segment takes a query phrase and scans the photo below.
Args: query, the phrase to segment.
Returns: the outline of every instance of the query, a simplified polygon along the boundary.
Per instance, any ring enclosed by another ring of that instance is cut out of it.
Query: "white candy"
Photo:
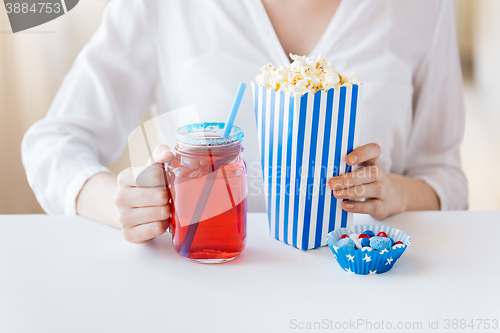
[[[350,236],[349,234],[350,239],[354,242],[357,248],[360,249],[362,248],[361,242],[359,238],[359,234],[353,233]]]
[[[350,86],[354,84],[360,85],[361,82],[357,74],[353,73],[349,74],[345,73],[340,74],[332,64],[321,55],[315,58],[290,54],[290,56],[294,61],[289,65],[276,68],[271,64],[261,67],[261,73],[256,78],[256,82],[260,85],[275,89],[276,91],[280,90],[285,93],[297,94],[314,93],[319,90],[327,90],[333,88],[338,89],[342,86]]]

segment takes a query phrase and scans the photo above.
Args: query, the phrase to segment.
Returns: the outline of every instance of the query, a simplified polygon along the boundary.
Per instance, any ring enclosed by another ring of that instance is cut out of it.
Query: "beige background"
[[[20,154],[20,146],[23,135],[29,126],[44,116],[66,73],[77,55],[98,26],[107,1],[93,0],[82,0],[73,10],[56,20],[23,32],[12,35],[5,10],[0,7],[0,214],[37,213],[42,212],[26,180]],[[500,209],[500,176],[496,170],[500,162],[500,132],[498,128],[500,121],[500,61],[500,43],[498,39],[500,32],[500,22],[497,18],[500,8],[500,0],[455,0],[459,38],[466,88],[465,98],[467,111],[466,133],[462,149],[464,169],[469,180],[470,192],[470,208],[474,210],[485,210]],[[111,170],[117,173],[130,164],[125,151],[121,158],[110,166]]]

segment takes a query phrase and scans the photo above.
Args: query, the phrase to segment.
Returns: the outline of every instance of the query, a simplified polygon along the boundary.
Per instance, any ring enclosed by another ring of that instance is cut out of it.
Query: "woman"
[[[190,104],[196,104],[202,120],[224,121],[237,83],[251,81],[258,72],[259,67],[270,62],[278,66],[289,63],[287,54],[312,55],[322,54],[341,70],[359,73],[364,83],[363,112],[360,128],[362,145],[348,156],[348,163],[371,168],[328,180],[336,198],[365,198],[365,201],[345,201],[342,208],[351,212],[369,214],[378,219],[404,211],[440,209],[465,209],[467,205],[467,184],[460,165],[459,147],[464,133],[464,115],[461,80],[451,1],[416,0],[412,1],[310,0],[212,0],[208,1],[186,0],[115,0],[108,5],[101,26],[79,56],[63,83],[45,119],[38,122],[27,132],[23,142],[23,160],[30,184],[43,208],[50,214],[78,214],[122,229],[125,239],[135,243],[147,242],[167,230],[170,214],[166,190],[160,186],[144,188],[137,187],[130,167],[114,177],[103,165],[116,159],[126,144],[128,134],[140,123],[149,107],[154,103],[158,114]],[[245,132],[246,160],[250,167],[249,179],[258,179],[258,152],[251,98],[247,93],[236,122]],[[159,145],[153,154],[156,162],[167,162],[173,157],[168,147]],[[251,210],[263,210],[263,196],[250,190],[249,205]],[[157,169],[158,182],[149,185],[161,185],[161,169]]]

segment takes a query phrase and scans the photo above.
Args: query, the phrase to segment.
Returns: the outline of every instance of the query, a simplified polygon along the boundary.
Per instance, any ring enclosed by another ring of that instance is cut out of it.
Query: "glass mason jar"
[[[244,135],[240,128],[233,126],[229,137],[220,137],[225,123],[203,123],[184,126],[178,129],[176,134],[175,159],[169,163],[166,171],[171,197],[173,245],[176,251],[185,258],[204,263],[220,263],[229,261],[237,257],[244,248],[246,240],[247,190],[247,173],[246,166],[241,154],[243,150],[241,143]]]

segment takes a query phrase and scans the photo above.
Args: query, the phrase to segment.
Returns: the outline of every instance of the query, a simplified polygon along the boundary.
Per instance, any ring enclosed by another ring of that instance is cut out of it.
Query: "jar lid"
[[[241,142],[243,140],[244,134],[242,130],[237,126],[233,126],[228,137],[221,137],[225,124],[226,123],[210,122],[206,122],[202,123],[197,123],[184,126],[179,128],[176,133],[175,138],[178,142],[196,146],[216,146],[225,145],[237,142]]]

